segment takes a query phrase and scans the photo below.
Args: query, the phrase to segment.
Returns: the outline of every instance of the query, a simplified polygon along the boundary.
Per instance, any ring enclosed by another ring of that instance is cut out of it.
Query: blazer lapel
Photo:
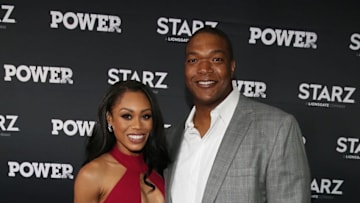
[[[218,151],[211,170],[209,176],[204,193],[202,201],[204,203],[214,202],[218,192],[225,177],[233,159],[252,121],[251,111],[249,107],[244,105],[243,100],[247,99],[240,97],[239,101],[228,127],[226,131],[221,144]]]
[[[164,172],[165,181],[166,195],[167,202],[171,203],[171,193],[170,189],[172,184],[174,173],[174,167],[176,163],[176,159],[178,154],[183,137],[184,131],[185,121],[173,127],[175,128],[174,129],[170,129],[166,136],[168,136],[167,141],[171,161],[167,168]]]

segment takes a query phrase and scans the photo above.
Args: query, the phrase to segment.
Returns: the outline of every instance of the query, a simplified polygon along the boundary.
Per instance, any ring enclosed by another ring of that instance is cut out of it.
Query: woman
[[[103,99],[98,111],[98,122],[86,147],[87,157],[83,167],[80,170],[76,178],[74,188],[74,203],[109,203],[113,202],[140,203],[164,203],[164,182],[162,176],[163,169],[167,166],[169,160],[165,144],[164,129],[163,119],[156,99],[150,88],[139,82],[135,81],[122,81],[111,86]]]

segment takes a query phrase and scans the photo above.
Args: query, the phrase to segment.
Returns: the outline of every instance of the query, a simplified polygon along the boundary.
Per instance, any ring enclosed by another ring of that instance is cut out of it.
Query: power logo
[[[113,68],[108,70],[108,77],[109,75],[108,83],[111,84],[111,85],[119,81],[130,80],[136,80],[150,86],[151,88],[166,89],[168,88],[168,85],[164,83],[165,80],[168,74],[167,72],[159,72],[143,71],[139,73],[137,71],[126,69],[117,69]]]
[[[234,87],[238,87],[237,88],[244,96],[249,97],[253,97],[266,98],[266,85],[264,82],[250,81],[237,80],[233,80],[232,82]]]
[[[59,119],[53,119],[51,120],[52,124],[52,130],[51,134],[54,135],[59,135],[59,131],[63,131],[66,135],[71,136],[73,136],[77,134],[81,136],[91,136],[92,131],[96,123],[95,121],[72,120],[69,120],[63,121]]]
[[[16,20],[12,18],[12,13],[15,7],[12,5],[1,5],[0,14],[0,23],[16,23]]]
[[[24,162],[20,163],[15,161],[8,161],[8,165],[9,169],[8,174],[9,177],[15,177],[18,175],[25,178],[29,178],[33,177],[37,178],[62,179],[73,179],[74,177],[72,173],[73,173],[73,166],[69,164],[55,163],[51,163],[29,162]]]
[[[21,82],[27,82],[31,81],[37,83],[41,83],[64,84],[73,84],[72,75],[73,77],[73,72],[70,68],[64,67],[48,67],[50,66],[21,65],[17,67],[14,65],[8,64],[4,64],[4,68],[5,72],[4,81],[12,81],[14,77]]]
[[[291,30],[285,30],[279,29],[267,28],[263,30],[257,27],[250,27],[250,33],[249,44],[257,44],[258,40],[264,44],[268,46],[276,44],[277,46],[281,46],[290,47],[290,46],[298,48],[311,48],[316,49],[317,47],[316,40],[317,42],[317,34],[314,32],[301,31]]]
[[[85,13],[79,13],[69,12],[63,13],[59,11],[50,11],[51,19],[50,27],[55,29],[59,28],[59,24],[62,24],[65,28],[69,30],[73,30],[80,27],[80,30],[84,30],[93,31],[95,30],[99,32],[112,32],[121,33],[121,29],[120,27],[122,22],[120,17],[112,15],[95,14]],[[97,25],[95,28],[95,24]]]

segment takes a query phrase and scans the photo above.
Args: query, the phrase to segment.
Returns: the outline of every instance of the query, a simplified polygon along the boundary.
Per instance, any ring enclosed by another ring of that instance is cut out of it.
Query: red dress
[[[121,164],[127,169],[125,173],[116,184],[103,203],[117,203],[121,202],[128,203],[141,203],[140,177],[140,175],[145,173],[148,167],[144,161],[142,155],[136,156],[127,155],[123,153],[115,146],[109,153]],[[148,178],[162,193],[164,196],[164,181],[162,177],[157,173],[153,171]]]

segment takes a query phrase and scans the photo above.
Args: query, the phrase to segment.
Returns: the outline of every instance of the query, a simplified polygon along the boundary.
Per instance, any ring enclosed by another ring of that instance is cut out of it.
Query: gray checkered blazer
[[[202,203],[279,203],[310,203],[310,171],[300,129],[297,122],[293,116],[273,107],[254,101],[241,95],[237,106],[218,151],[206,185],[205,191],[203,196]],[[183,136],[184,128],[184,122],[178,125],[170,128],[167,134],[167,140],[171,158],[175,161],[165,170],[166,203],[171,203],[171,187],[173,175],[173,169]]]

